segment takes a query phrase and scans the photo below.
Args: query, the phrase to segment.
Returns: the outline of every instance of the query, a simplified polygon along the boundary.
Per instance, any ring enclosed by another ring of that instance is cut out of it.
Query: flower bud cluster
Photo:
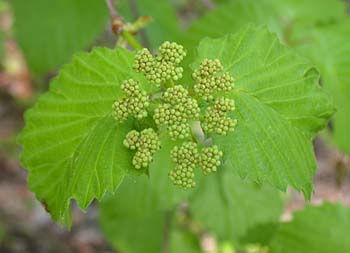
[[[176,64],[180,64],[186,55],[186,53],[182,45],[180,45],[174,42],[170,42],[166,41],[159,47],[159,53],[161,57],[164,61],[169,62]]]
[[[216,172],[221,163],[223,152],[219,150],[218,146],[205,147],[198,153],[198,145],[194,142],[186,142],[179,146],[175,146],[171,152],[171,157],[173,161],[176,165],[174,169],[170,171],[169,176],[172,181],[176,186],[180,186],[186,189],[195,187],[196,184],[194,180],[194,169],[197,167],[201,167],[203,174],[206,175],[212,172]]]
[[[147,74],[151,72],[155,63],[155,58],[154,60],[153,56],[147,48],[144,48],[137,52],[135,56],[133,68],[138,72],[140,72],[144,74]]]
[[[188,122],[189,119],[195,119],[199,117],[200,109],[196,100],[190,97],[187,90],[181,85],[177,85],[166,90],[163,95],[163,99],[165,103],[159,105],[156,109],[153,116],[155,123],[159,126],[166,126],[172,139],[183,139],[189,136],[190,132],[190,128]]]
[[[157,134],[152,128],[148,128],[143,130],[139,132],[135,130],[130,131],[126,136],[123,143],[125,147],[129,148],[131,150],[137,150],[133,158],[132,163],[136,169],[140,169],[148,167],[151,162],[152,162],[154,153],[160,148],[160,142]]]
[[[221,165],[221,159],[223,155],[223,152],[219,150],[219,149],[215,144],[214,146],[203,148],[199,157],[199,163],[201,167],[204,174],[205,175],[206,175],[211,172],[216,172],[218,167]]]
[[[173,161],[176,165],[174,169],[170,171],[169,176],[172,181],[176,186],[180,186],[186,189],[195,187],[196,184],[194,180],[194,170],[198,163],[198,151],[197,144],[193,142],[186,142],[179,147],[176,146],[171,152],[171,157]]]
[[[186,55],[184,48],[176,43],[164,42],[159,48],[159,55],[153,56],[148,49],[142,49],[136,53],[133,68],[144,75],[151,83],[162,86],[157,92],[149,96],[145,91],[141,90],[140,83],[132,79],[127,80],[122,83],[121,88],[126,97],[116,101],[113,105],[113,115],[116,120],[123,121],[130,116],[140,119],[147,117],[148,112],[152,114],[155,123],[161,131],[166,128],[172,139],[187,139],[182,144],[173,148],[171,152],[171,160],[175,163],[175,167],[169,172],[169,177],[174,185],[187,189],[195,187],[194,175],[194,168],[200,168],[204,175],[217,171],[222,162],[223,153],[216,145],[209,147],[199,148],[196,142],[188,141],[191,134],[190,121],[197,121],[201,118],[201,125],[206,133],[214,132],[223,135],[234,130],[237,121],[229,117],[229,113],[235,110],[234,100],[219,96],[223,93],[232,89],[234,81],[230,74],[226,72],[218,59],[205,59],[200,66],[192,75],[195,82],[194,89],[195,99],[186,88],[172,82],[179,80],[182,76],[183,69],[179,66]],[[141,131],[133,130],[128,133],[123,141],[123,145],[134,152],[132,163],[136,170],[147,168],[150,164],[156,151],[160,150],[160,143],[158,135],[153,128],[148,128]],[[207,108],[204,114],[200,116],[200,108],[196,98],[206,100],[203,104]],[[154,99],[151,109],[147,110],[150,105],[150,99]]]
[[[112,112],[113,117],[118,121],[123,121],[127,119],[130,114],[139,119],[143,118],[147,116],[147,111],[146,109],[149,105],[149,100],[146,92],[141,90],[140,87],[139,82],[132,79],[124,81],[121,87],[123,92],[127,95],[127,97],[116,101],[112,107],[113,111]]]
[[[205,100],[210,100],[214,99],[214,93],[221,91],[228,91],[232,89],[234,82],[233,77],[228,73],[219,74],[223,69],[222,65],[218,59],[213,60],[205,59],[201,64],[199,68],[192,74],[192,76],[196,83],[195,82],[194,88],[195,92]]]
[[[215,59],[214,60],[208,59],[204,59],[201,63],[199,68],[193,72],[192,76],[195,81],[207,78],[215,75],[223,70],[223,67],[220,61],[221,60]]]
[[[215,100],[214,105],[208,108],[205,114],[202,124],[203,130],[208,133],[215,132],[222,135],[226,135],[228,132],[233,131],[237,123],[237,120],[231,118],[226,116],[226,113],[234,111],[235,107],[234,100],[229,99],[225,98],[219,98]]]
[[[152,56],[148,49],[143,49],[137,52],[134,63],[134,69],[138,72],[143,73],[148,80],[152,83],[159,85],[169,80],[177,81],[182,78],[183,68],[178,66],[186,55],[184,48],[176,43],[172,42],[164,42],[159,48],[159,54],[156,58]]]

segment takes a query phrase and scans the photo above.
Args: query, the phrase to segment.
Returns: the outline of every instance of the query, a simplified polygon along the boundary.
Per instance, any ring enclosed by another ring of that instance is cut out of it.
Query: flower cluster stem
[[[112,30],[114,34],[118,37],[119,37],[134,49],[143,49],[142,45],[138,42],[133,34],[125,29],[126,24],[124,19],[118,12],[112,0],[106,0],[106,4],[110,13]]]
[[[131,33],[124,30],[122,30],[121,33],[121,37],[134,49],[138,50],[143,48],[142,46],[135,38]]]

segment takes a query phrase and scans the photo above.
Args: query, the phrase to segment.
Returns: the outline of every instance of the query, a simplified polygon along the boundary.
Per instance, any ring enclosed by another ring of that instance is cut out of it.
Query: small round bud
[[[159,51],[161,59],[167,62],[170,62],[176,65],[180,64],[185,56],[186,56],[186,53],[183,46],[178,44],[174,42],[170,42],[166,41],[159,47]]]
[[[173,87],[167,89],[163,96],[163,99],[167,102],[173,105],[176,104],[184,103],[185,102],[187,98],[189,98],[187,89],[186,89],[181,85],[177,85]]]
[[[138,143],[138,148],[141,149],[146,149],[150,151],[151,153],[155,153],[160,147],[160,142],[157,133],[151,128],[147,128],[149,129],[144,129],[141,133]]]
[[[140,132],[133,130],[129,132],[124,140],[123,145],[132,150],[137,150],[133,158],[132,163],[136,169],[140,169],[148,167],[151,162],[152,162],[154,153],[160,149],[160,142],[157,134],[151,127]]]
[[[182,75],[183,69],[179,67],[176,67],[173,63],[164,61],[156,61],[153,66],[151,70],[147,73],[145,75],[146,77],[150,82],[155,84],[159,86],[160,84],[165,82],[169,80],[173,80],[176,81],[182,78]]]
[[[213,76],[217,73],[223,70],[223,67],[218,59],[213,60],[209,59],[204,59],[200,65],[200,66],[192,75],[193,79],[197,81],[203,79]]]
[[[156,108],[153,116],[155,123],[159,126],[166,125],[172,139],[183,139],[189,136],[190,132],[190,128],[188,122],[191,119],[195,119],[199,117],[200,109],[196,100],[190,97],[187,90],[181,85],[177,85],[168,89],[164,92],[163,99],[166,103],[160,105]]]
[[[171,157],[173,161],[174,162],[178,164],[185,164],[191,167],[195,167],[197,163],[198,157],[198,147],[196,143],[194,142],[184,142],[180,147],[176,146],[175,146],[171,152]]]
[[[146,92],[141,90],[139,82],[132,79],[124,81],[121,86],[122,91],[127,95],[127,97],[117,101],[113,104],[112,109],[112,114],[115,119],[119,121],[123,121],[127,119],[130,114],[139,119],[143,118],[147,116],[147,111],[146,109],[149,105],[149,99]]]
[[[148,49],[142,49],[136,53],[133,68],[138,72],[143,73],[146,78],[152,83],[159,85],[169,80],[177,81],[182,78],[183,69],[178,66],[181,62],[186,54],[183,46],[177,44],[173,42],[164,42],[159,48],[160,55],[157,57],[152,56]]]
[[[155,61],[152,55],[149,51],[149,50],[145,48],[143,49],[138,51],[135,56],[133,68],[138,72],[140,72],[146,75],[147,74],[153,69]]]
[[[216,77],[215,80],[215,84],[216,90],[221,91],[229,91],[233,88],[234,84],[234,79],[230,74],[226,72],[227,73],[225,73],[221,75]]]
[[[190,136],[190,130],[188,124],[175,124],[168,127],[169,134],[172,139],[184,139]]]
[[[218,167],[221,165],[221,159],[223,155],[223,152],[219,150],[219,149],[215,144],[214,146],[205,148],[202,149],[199,159],[199,164],[201,167],[204,174],[206,175],[211,172],[216,172]]]
[[[179,186],[185,189],[187,189],[192,188],[196,186],[196,184],[194,180],[194,175],[193,170],[192,170],[181,165],[176,165],[174,169],[173,170],[169,172],[169,177],[173,183],[174,185]]]
[[[235,105],[234,100],[225,98],[219,98],[215,100],[214,106],[215,110],[226,113],[226,112],[230,112],[235,110]]]
[[[174,169],[169,173],[169,178],[173,181],[174,185],[180,186],[186,189],[189,188],[193,188],[195,185],[194,178],[194,174],[193,169],[197,166],[199,157],[198,156],[198,148],[196,143],[192,142],[186,142],[179,147],[175,146],[171,152],[171,157],[173,161],[176,165]]]
[[[226,113],[231,112],[235,110],[234,100],[224,98],[220,98],[215,101],[214,105],[208,108],[205,114],[202,124],[203,130],[208,133],[215,132],[221,135],[225,135],[229,132],[232,132],[237,123],[237,119],[232,119],[229,117],[225,116]]]
[[[231,90],[234,84],[234,80],[229,73],[218,74],[224,69],[218,59],[212,60],[205,59],[200,66],[192,75],[193,78],[196,82],[194,86],[194,91],[205,100],[212,100],[214,97],[214,92],[227,91]]]
[[[128,103],[127,99],[123,99],[121,100],[117,100],[112,106],[112,115],[116,120],[121,122],[127,119],[129,115]]]
[[[123,143],[125,147],[126,147],[132,150],[134,150],[138,147],[135,145],[137,145],[140,135],[141,134],[137,131],[135,130],[131,130],[126,136]]]

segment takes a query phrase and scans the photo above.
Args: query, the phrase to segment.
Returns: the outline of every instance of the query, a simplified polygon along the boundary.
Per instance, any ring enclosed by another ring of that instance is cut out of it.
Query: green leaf
[[[329,118],[334,112],[333,104],[329,97],[318,85],[319,76],[317,71],[307,62],[280,44],[277,37],[263,27],[256,28],[248,26],[236,34],[217,39],[204,39],[200,44],[198,50],[198,57],[192,68],[196,68],[204,58],[216,58],[221,61],[226,71],[230,72],[235,79],[235,89],[227,95],[236,101],[236,110],[233,116],[239,120],[235,132],[223,137],[214,137],[214,142],[220,144],[224,152],[224,168],[259,183],[267,182],[284,191],[289,184],[309,197],[312,191],[312,180],[316,166],[311,139],[319,130],[325,127]]]
[[[188,29],[183,35],[182,42],[187,48],[188,55],[185,59],[186,64],[190,64],[195,58],[195,50],[199,42],[204,38],[208,37],[213,38],[217,38],[240,31],[244,27],[248,24],[253,24],[258,25],[263,24],[267,24],[270,30],[281,33],[280,30],[280,26],[276,20],[277,14],[273,6],[269,2],[269,0],[262,0],[258,1],[252,0],[237,0],[233,1],[227,1],[226,3],[218,4],[213,10],[209,11],[202,17],[192,23]],[[186,68],[184,77],[189,77],[190,73],[186,72]],[[190,82],[190,77],[186,81],[186,82]]]
[[[123,1],[117,1],[118,5],[118,8],[124,16],[128,18],[129,21],[133,21],[140,16],[149,16],[152,18],[152,22],[146,27],[145,31],[151,47],[154,48],[158,47],[163,41],[178,41],[181,35],[179,23],[178,19],[176,15],[174,7],[171,5],[170,0],[155,1],[153,0],[135,0],[135,5],[131,7],[130,1],[125,0]],[[136,11],[138,16],[132,15]]]
[[[276,26],[274,18],[277,14],[275,13],[273,8],[268,1],[264,0],[257,1],[253,0],[236,0],[228,3],[220,4],[213,10],[208,12],[208,13],[194,22],[187,31],[184,37],[185,45],[189,48],[194,48],[202,38],[207,37],[217,38],[228,34],[237,32],[248,23],[261,24],[268,24],[272,27]]]
[[[123,141],[131,126],[117,125],[114,118],[109,115],[99,121],[82,141],[76,149],[74,155],[74,172],[71,174],[70,191],[73,197],[75,197],[80,207],[86,209],[94,197],[101,198],[106,190],[113,191],[119,184],[124,176],[126,169],[130,167],[130,162],[132,158],[131,153],[122,146]]]
[[[106,197],[101,203],[100,208],[100,223],[103,231],[111,245],[122,252],[135,253],[143,252],[147,253],[162,252],[165,243],[169,243],[170,252],[185,252],[183,253],[198,252],[191,249],[198,247],[198,242],[188,234],[178,228],[173,224],[172,209],[164,199],[163,194],[167,195],[168,188],[164,188],[162,192],[152,190],[152,185],[146,176],[144,175],[137,177],[126,177],[122,184],[115,195]],[[163,237],[169,236],[168,240]]]
[[[283,202],[279,192],[271,187],[268,186],[260,187],[254,183],[243,180],[225,168],[216,175],[207,176],[200,181],[197,191],[190,200],[190,209],[195,219],[202,223],[210,231],[215,233],[221,239],[229,240],[237,242],[243,236],[252,228],[258,225],[273,222],[277,222],[282,211]]]
[[[240,238],[240,243],[242,244],[249,245],[254,245],[258,244],[261,246],[265,246],[269,245],[270,242],[274,236],[276,232],[279,227],[279,223],[276,222],[272,223],[273,222],[269,223],[259,224],[254,227],[250,228],[244,236]]]
[[[338,0],[307,0],[309,1],[301,0],[286,0],[282,1],[278,0],[268,0],[276,9],[279,13],[279,17],[285,21],[290,22],[294,24],[312,24],[330,22],[345,17],[346,13],[345,2]],[[317,6],[317,11],[315,11],[315,6]]]
[[[101,34],[105,26],[107,25],[108,15],[107,9],[104,1],[88,0],[33,0],[29,1],[13,0],[11,3],[15,18],[14,28],[17,41],[22,49],[31,70],[36,74],[43,74],[51,70],[68,61],[75,52],[85,49],[92,44],[97,35]]]
[[[164,226],[168,226],[169,231],[169,244],[170,252],[181,252],[185,253],[198,252],[198,242],[190,235],[176,227],[172,222],[171,214],[177,204],[184,200],[191,191],[182,190],[172,184],[167,175],[174,165],[170,157],[170,151],[177,142],[172,141],[166,134],[161,137],[161,149],[154,155],[154,159],[149,168],[149,176],[126,177],[114,196],[109,196],[104,199],[100,206],[100,224],[108,240],[114,248],[123,252],[134,253],[144,252],[147,253],[161,252],[164,242]],[[165,220],[172,223],[165,225]]]
[[[350,152],[350,135],[347,133],[350,128],[350,81],[349,77],[350,61],[350,46],[348,42],[350,38],[350,22],[346,21],[338,24],[316,28],[311,31],[304,29],[298,29],[295,40],[302,41],[304,43],[296,45],[296,49],[315,63],[319,68],[321,73],[322,83],[327,90],[333,95],[337,111],[333,118],[333,135],[335,143],[343,152],[348,153]]]
[[[279,230],[271,243],[271,253],[319,253],[350,252],[350,240],[349,236],[350,226],[350,210],[339,204],[331,204],[327,203],[319,207],[311,206],[307,206],[303,211],[295,213],[292,221],[287,223],[282,223]]]
[[[161,139],[161,149],[153,156],[153,161],[150,165],[149,170],[149,187],[151,191],[158,195],[157,198],[159,198],[161,203],[168,207],[174,206],[193,192],[193,190],[185,190],[173,185],[168,176],[170,170],[174,168],[175,166],[170,156],[171,149],[182,141],[173,141],[168,135],[164,135]]]
[[[186,253],[195,253],[202,252],[198,238],[196,237],[192,234],[182,229],[176,227],[171,231],[170,242],[170,252],[173,253],[179,253],[177,252]]]
[[[258,24],[264,24],[268,26],[270,30],[275,32],[282,37],[282,33],[288,32],[289,26],[297,24],[305,24],[309,25],[324,22],[330,22],[345,17],[346,12],[344,3],[339,0],[330,1],[328,0],[283,0],[262,0],[258,1],[252,0],[236,0],[232,1],[225,1],[225,3],[219,4],[211,11],[207,12],[207,14],[195,21],[184,35],[183,40],[187,47],[191,48],[197,45],[200,40],[205,37],[211,37],[215,38],[239,31],[244,26],[249,23]],[[314,10],[317,5],[317,11]]]
[[[89,54],[77,54],[74,58],[72,63],[62,68],[59,75],[51,82],[50,91],[41,97],[35,106],[26,113],[25,118],[26,125],[20,136],[19,140],[23,147],[21,158],[22,163],[29,172],[29,185],[39,200],[43,202],[56,221],[70,225],[70,199],[75,198],[81,208],[85,209],[94,198],[100,199],[107,190],[114,191],[128,170],[131,166],[131,153],[122,145],[122,140],[131,127],[132,122],[118,125],[111,115],[111,106],[116,99],[122,95],[120,85],[123,80],[131,77],[136,78],[140,77],[132,71],[133,54],[123,49],[109,50],[100,47]]]
[[[107,239],[112,245],[116,249],[122,252],[134,253],[143,252],[160,252],[162,244],[163,229],[165,220],[165,213],[157,209],[159,202],[156,195],[150,194],[149,187],[149,183],[145,175],[135,178],[125,178],[116,195],[107,197],[101,202],[100,209],[100,223],[103,231]]]

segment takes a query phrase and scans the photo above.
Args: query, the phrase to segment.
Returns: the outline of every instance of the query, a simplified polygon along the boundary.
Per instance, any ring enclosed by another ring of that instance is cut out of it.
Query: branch
[[[106,0],[106,2],[110,15],[111,19],[116,18],[114,17],[120,16],[117,11],[114,5],[113,0]]]
[[[111,20],[112,26],[112,30],[115,35],[119,36],[123,28],[124,24],[124,18],[120,15],[119,14],[115,7],[113,0],[106,0],[106,4],[108,8]]]
[[[137,49],[141,49],[142,47],[135,38],[130,32],[124,29],[124,28],[126,24],[123,17],[119,14],[114,4],[113,0],[105,0],[110,14],[113,34],[114,33],[117,37],[120,37],[129,44],[132,48]]]

